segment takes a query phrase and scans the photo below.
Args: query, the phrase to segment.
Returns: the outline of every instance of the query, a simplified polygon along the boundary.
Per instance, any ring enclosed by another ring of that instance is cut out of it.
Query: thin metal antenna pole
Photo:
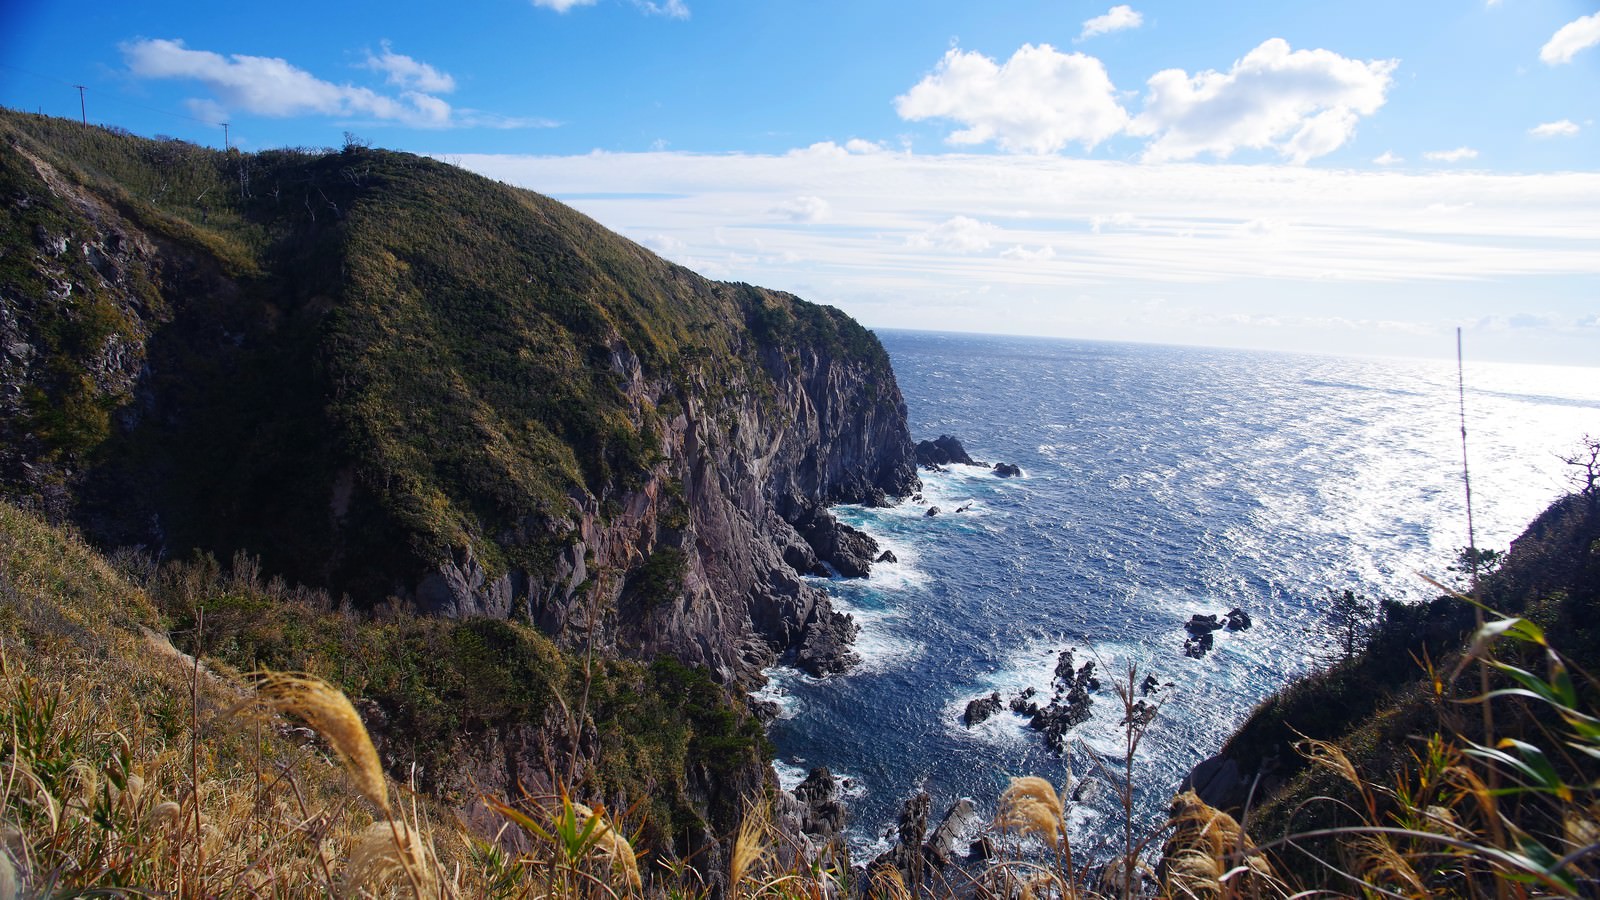
[[[1463,469],[1469,544],[1468,548],[1470,573],[1474,591],[1478,580],[1478,557],[1476,550],[1472,506],[1472,499],[1467,450],[1467,431],[1465,413],[1464,388],[1464,372],[1461,327],[1456,328],[1458,365],[1458,393]]]
[[[84,93],[86,86],[82,85],[73,85],[80,91],[80,111],[82,124],[87,125],[86,114],[86,104],[84,98]]]
[[[228,135],[229,135],[229,127],[230,123],[224,122],[220,123],[224,129],[225,137],[225,150],[231,148]]]

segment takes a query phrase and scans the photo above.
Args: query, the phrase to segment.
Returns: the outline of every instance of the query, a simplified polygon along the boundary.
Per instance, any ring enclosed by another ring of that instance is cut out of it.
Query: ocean
[[[923,474],[923,500],[887,509],[836,507],[839,518],[869,533],[899,558],[862,580],[820,579],[861,625],[859,668],[824,680],[777,668],[760,695],[779,702],[783,713],[770,727],[781,781],[790,787],[817,765],[847,780],[851,843],[858,860],[888,847],[886,835],[906,798],[926,789],[936,818],[959,797],[971,797],[986,815],[1012,775],[1040,775],[1061,786],[1072,775],[1105,784],[1105,770],[1120,771],[1123,749],[1122,709],[1110,685],[1132,667],[1161,681],[1160,709],[1134,759],[1138,826],[1153,829],[1185,772],[1216,750],[1258,700],[1329,658],[1336,643],[1325,622],[1328,591],[1350,589],[1371,599],[1426,600],[1436,593],[1417,573],[1443,580],[1467,538],[1455,363],[1441,361],[1347,358],[1217,349],[880,330],[907,403],[914,440],[954,434],[976,460],[1020,465],[1024,477],[1004,479],[976,466]],[[1600,434],[1600,369],[1469,363],[1465,395],[1476,545],[1501,550],[1570,483],[1561,455],[1573,453],[1584,433]],[[1071,647],[1079,662],[1093,658],[1101,684],[1089,720],[1073,728],[1060,757],[1008,709],[970,729],[961,720],[968,701],[998,690],[1005,700],[1028,686],[1047,696],[1058,653]],[[1090,789],[1073,814],[1075,847],[1109,845],[1123,822],[1113,791]],[[1184,624],[1194,614],[1224,614],[1236,606],[1252,616],[1250,630],[1216,633],[1214,650],[1198,660],[1183,654]]]

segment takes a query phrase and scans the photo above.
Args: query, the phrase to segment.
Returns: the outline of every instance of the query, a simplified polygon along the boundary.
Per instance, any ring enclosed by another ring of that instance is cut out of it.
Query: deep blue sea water
[[[1154,823],[1186,770],[1214,751],[1255,702],[1326,657],[1333,642],[1320,626],[1327,590],[1351,588],[1367,596],[1422,600],[1435,593],[1416,573],[1441,578],[1466,537],[1455,363],[1367,359],[1044,339],[883,331],[917,440],[953,433],[979,461],[1018,463],[1026,477],[1007,480],[967,466],[924,477],[924,502],[886,510],[840,507],[839,517],[877,537],[901,562],[878,565],[870,579],[828,581],[839,603],[862,623],[861,668],[823,681],[777,669],[763,695],[781,701],[785,713],[771,727],[781,777],[790,785],[819,764],[851,779],[852,844],[871,853],[907,796],[927,789],[937,815],[961,795],[988,811],[1010,775],[1094,776],[1094,757],[1121,759],[1120,710],[1108,682],[1131,663],[1173,685],[1135,760],[1140,817]],[[1568,484],[1558,454],[1572,452],[1583,433],[1600,433],[1600,370],[1468,363],[1466,405],[1477,544],[1501,549]],[[959,721],[967,701],[998,689],[1006,697],[1028,685],[1047,695],[1056,654],[1068,646],[1097,661],[1103,683],[1092,719],[1073,731],[1070,754],[1058,758],[1009,711],[971,730]],[[1197,661],[1182,655],[1183,623],[1196,613],[1223,613],[1237,605],[1252,614],[1254,629],[1218,634],[1216,651]],[[1077,846],[1091,846],[1121,824],[1107,791],[1076,811]],[[929,502],[946,512],[925,517]]]

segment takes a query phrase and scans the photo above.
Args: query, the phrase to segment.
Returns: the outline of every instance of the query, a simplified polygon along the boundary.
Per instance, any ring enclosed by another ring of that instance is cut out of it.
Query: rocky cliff
[[[226,154],[23,114],[0,115],[0,207],[0,490],[109,546],[140,545],[159,555],[259,553],[264,569],[374,605],[393,598],[432,614],[526,619],[563,642],[643,656],[666,653],[742,683],[781,657],[821,673],[846,665],[851,624],[797,574],[817,561],[794,527],[828,502],[879,502],[917,486],[903,404],[881,345],[843,313],[749,285],[713,283],[657,257],[555,202],[421,158],[365,149]]]

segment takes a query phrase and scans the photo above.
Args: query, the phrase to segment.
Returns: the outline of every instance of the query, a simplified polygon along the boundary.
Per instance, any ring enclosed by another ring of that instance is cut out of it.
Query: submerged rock
[[[1236,631],[1247,630],[1252,627],[1253,623],[1249,615],[1241,608],[1235,607],[1226,614],[1226,626],[1229,631]]]
[[[927,517],[933,517],[939,514],[941,510],[938,506],[930,506],[924,515]]]
[[[993,472],[996,476],[1004,478],[1017,477],[1021,477],[1023,473],[1018,465],[1007,463],[996,463],[993,468]]]

